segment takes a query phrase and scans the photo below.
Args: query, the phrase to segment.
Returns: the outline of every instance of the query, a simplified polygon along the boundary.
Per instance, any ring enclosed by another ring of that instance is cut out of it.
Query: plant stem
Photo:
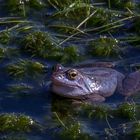
[[[60,118],[57,113],[58,112],[53,112],[56,117],[62,126],[66,129],[68,129]]]

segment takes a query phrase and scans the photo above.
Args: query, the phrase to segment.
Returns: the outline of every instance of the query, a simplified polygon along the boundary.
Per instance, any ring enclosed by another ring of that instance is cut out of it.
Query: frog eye
[[[68,76],[71,80],[75,80],[78,74],[78,71],[74,69],[72,69],[68,71]]]

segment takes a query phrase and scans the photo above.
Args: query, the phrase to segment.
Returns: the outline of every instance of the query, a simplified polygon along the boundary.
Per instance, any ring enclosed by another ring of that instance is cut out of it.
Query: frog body
[[[100,101],[100,102],[104,101],[106,97],[113,95],[116,91],[121,94],[125,96],[129,96],[136,92],[140,90],[140,72],[138,71],[132,73],[127,76],[109,67],[107,67],[101,63],[98,64],[92,67],[76,68],[66,68],[59,64],[56,66],[56,70],[53,72],[52,77],[52,91],[57,94],[68,98],[79,99],[87,99],[95,101]]]

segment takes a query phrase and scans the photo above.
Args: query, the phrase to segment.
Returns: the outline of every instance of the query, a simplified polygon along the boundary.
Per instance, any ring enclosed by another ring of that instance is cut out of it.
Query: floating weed
[[[54,112],[56,112],[60,115],[58,116],[65,117],[73,113],[73,108],[71,108],[71,103],[68,101],[64,101],[60,102],[60,100],[56,100],[58,99],[54,100],[53,99],[52,105],[53,103],[52,110]]]
[[[78,32],[79,33],[84,34],[84,32],[80,29],[81,25],[82,27],[86,25],[88,19],[92,17],[91,15],[93,15],[95,11],[93,9],[93,12],[90,16],[90,7],[89,10],[86,10],[89,5],[84,4],[86,5],[82,6],[79,3],[78,7],[77,5],[72,5],[74,6],[67,8],[69,9],[64,9],[63,11],[57,12],[53,15],[52,14],[52,18],[55,18],[53,22],[50,26],[49,24],[48,27],[62,34],[62,33],[65,34],[63,33],[67,34],[71,34],[70,35]],[[57,20],[57,22],[54,22],[55,21]],[[80,25],[79,23],[80,21]]]
[[[18,49],[13,47],[13,48],[8,47],[4,49],[5,58],[9,59],[14,58],[18,59],[17,58],[19,55],[20,57],[19,50]]]
[[[21,114],[16,114],[12,113],[10,114],[6,113],[8,114],[1,114],[0,117],[0,132],[29,132],[33,129],[32,128],[37,126],[35,121],[31,118],[28,116]]]
[[[110,23],[111,22],[115,21],[118,17],[119,13],[112,11],[102,8],[95,8],[97,11],[94,16],[90,18],[87,22],[88,27],[99,27]]]
[[[8,10],[12,13],[16,15],[25,16],[26,16],[27,12],[28,14],[29,8],[33,8],[38,10],[43,8],[45,5],[41,0],[7,0],[7,3],[6,3]]]
[[[140,47],[139,43],[140,45],[140,39],[139,35],[136,35],[134,34],[127,37],[123,38],[122,38],[119,40],[124,42],[127,43],[128,43],[134,46],[134,47],[138,47],[136,48]]]
[[[5,45],[9,44],[10,40],[11,36],[10,38],[10,33],[7,31],[2,31],[4,32],[0,32],[0,42],[1,44],[5,44]]]
[[[118,116],[122,118],[125,118],[130,120],[134,120],[136,117],[136,107],[135,103],[130,103],[126,102],[128,103],[124,103],[120,105],[116,111],[117,115]]]
[[[18,49],[13,47],[13,48],[10,47],[0,46],[0,59],[7,59],[16,58],[16,60],[19,55],[19,50]]]
[[[77,0],[79,1],[75,0],[48,0],[48,2],[50,5],[51,6],[58,10],[62,10],[67,8],[68,6],[70,8],[74,6],[75,5],[83,3],[89,3],[89,0]]]
[[[23,47],[24,50],[31,53],[33,57],[34,56],[38,56],[44,58],[59,58],[61,56],[61,52],[57,51],[61,48],[56,48],[54,43],[49,35],[43,32],[37,31],[39,32],[35,32],[28,34],[30,35],[25,36],[25,37],[21,43]]]
[[[82,5],[82,7],[78,5],[76,8],[72,7],[71,10],[66,10],[59,12],[57,12],[51,17],[57,19],[57,24],[55,21],[51,27],[56,27],[60,30],[61,28],[61,30],[63,29],[64,31],[64,26],[66,31],[66,26],[69,29],[71,29],[75,27],[81,22],[86,19],[87,19],[84,23],[83,25],[82,23],[82,28],[91,27],[93,28],[98,27],[105,25],[108,25],[105,29],[111,28],[108,24],[113,22],[118,19],[119,19],[120,13],[113,11],[102,8],[93,7],[90,5],[84,4],[86,5]],[[70,26],[67,26],[68,25]],[[70,27],[71,25],[71,28]]]
[[[107,116],[112,117],[109,112],[110,112],[110,108],[106,106],[100,105],[96,106],[95,104],[94,106],[89,104],[83,104],[81,107],[80,112],[78,112],[82,115],[90,117],[88,118],[101,119],[106,119]]]
[[[64,129],[60,132],[59,137],[63,140],[67,140],[65,139],[70,140],[82,140],[80,139],[87,140],[91,140],[94,138],[89,135],[89,134],[82,132],[80,123],[76,122],[78,123],[72,124],[71,125],[66,128],[68,129]]]
[[[139,34],[140,34],[140,16],[137,16],[134,18],[132,30]]]
[[[109,0],[110,4],[110,7],[113,7],[123,9],[127,8],[132,9],[136,8],[135,7],[135,1],[133,0]]]
[[[8,85],[8,91],[10,91],[10,93],[18,94],[21,93],[28,94],[32,91],[34,87],[24,83],[19,83],[21,84],[12,84]]]
[[[70,19],[69,21],[72,20],[74,20],[73,23],[75,22],[75,24],[77,20],[78,21],[85,19],[88,15],[89,16],[91,8],[92,8],[90,4],[85,3],[81,3],[75,2],[77,3],[74,3],[68,7],[67,6],[64,10],[54,13],[55,14],[51,16],[56,18],[58,18],[58,17],[62,19],[66,18],[67,20]]]
[[[114,39],[115,38],[110,38],[105,36],[101,36],[101,37],[97,39],[92,42],[90,42],[89,47],[89,53],[94,56],[102,56],[106,57],[115,56],[119,56],[121,51],[120,47],[117,45],[119,45],[118,40]]]
[[[66,25],[66,23],[63,24],[63,23],[60,24],[55,25],[57,24],[54,25],[50,25],[47,27],[51,28],[57,32],[62,34],[63,33],[68,34],[72,34],[78,32],[83,32],[78,29],[74,27],[72,26],[74,25]]]
[[[65,119],[61,120],[61,119],[57,113],[55,111],[54,114],[56,116],[54,116],[57,121],[57,123],[61,126],[61,130],[57,135],[61,138],[59,139],[66,140],[64,139],[73,140],[81,140],[79,139],[90,140],[94,138],[92,137],[88,134],[84,132],[82,132],[81,125],[81,124],[69,116],[70,117],[68,117],[64,120]]]
[[[44,0],[26,0],[26,4],[31,8],[33,8],[37,10],[39,10],[45,7],[46,6],[44,2],[42,1]]]
[[[23,0],[8,0],[7,3],[7,7],[9,11],[16,14],[16,15],[20,15],[25,16],[26,15],[25,4]]]
[[[78,61],[79,57],[80,59],[77,46],[70,46],[62,48],[57,46],[47,34],[43,32],[35,32],[26,36],[24,40],[22,42],[24,50],[32,54],[32,56],[40,56],[38,57],[54,60],[56,60],[63,63],[74,62]]]
[[[129,132],[130,137],[131,136],[136,140],[140,139],[140,122],[138,120],[137,123],[136,122],[133,126],[133,130],[132,128],[131,132]]]
[[[63,51],[63,56],[60,61],[63,63],[73,63],[77,62],[81,59],[80,55],[78,51],[78,47],[76,46],[67,46],[69,47],[65,47]]]
[[[14,76],[16,78],[21,79],[26,77],[27,78],[32,78],[34,79],[41,76],[43,73],[44,69],[44,65],[36,61],[26,60],[22,60],[21,58],[21,60],[14,64],[13,63],[8,65],[7,68],[7,72],[8,70],[9,75]]]

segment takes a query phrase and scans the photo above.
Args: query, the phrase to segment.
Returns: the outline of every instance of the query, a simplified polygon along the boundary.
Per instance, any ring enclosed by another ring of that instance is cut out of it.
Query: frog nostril
[[[57,75],[58,79],[62,79],[63,77],[63,75],[58,75],[58,77]]]

